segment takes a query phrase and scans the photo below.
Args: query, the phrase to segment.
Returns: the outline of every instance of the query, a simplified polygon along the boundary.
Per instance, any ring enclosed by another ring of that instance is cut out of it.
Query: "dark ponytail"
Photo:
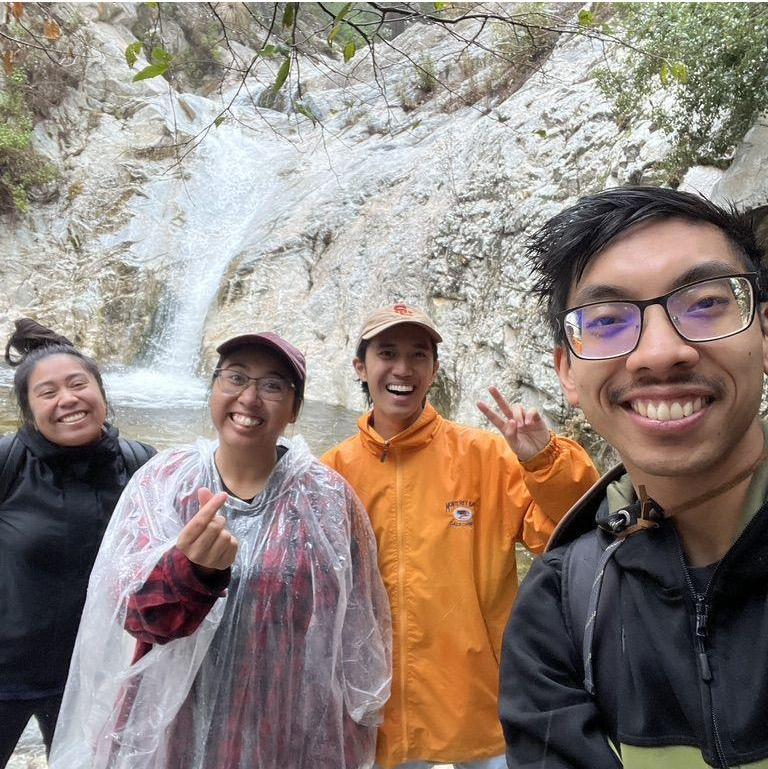
[[[107,401],[100,370],[94,360],[80,352],[69,339],[29,318],[22,318],[14,321],[15,329],[7,343],[4,357],[7,363],[16,369],[14,376],[14,391],[23,424],[33,426],[34,418],[30,407],[28,387],[30,377],[39,361],[52,355],[63,354],[69,355],[77,359],[85,370],[94,377],[106,405]]]

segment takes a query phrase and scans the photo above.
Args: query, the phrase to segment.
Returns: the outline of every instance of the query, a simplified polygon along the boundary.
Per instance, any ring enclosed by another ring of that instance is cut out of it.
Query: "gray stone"
[[[426,91],[418,67],[387,50],[379,51],[380,83],[374,81],[369,52],[361,50],[346,70],[336,51],[303,63],[305,102],[322,121],[321,127],[289,111],[285,97],[271,109],[253,107],[274,80],[276,61],[260,61],[232,106],[235,118],[214,129],[209,123],[233,97],[238,78],[232,74],[222,94],[178,93],[170,100],[167,82],[159,78],[135,84],[123,57],[136,11],[129,3],[109,10],[83,9],[94,51],[83,81],[35,131],[37,147],[63,166],[58,197],[34,206],[28,217],[7,222],[0,246],[0,275],[5,289],[0,328],[8,330],[14,317],[28,313],[59,328],[107,362],[181,365],[179,376],[210,368],[217,340],[249,328],[274,328],[302,347],[309,359],[308,397],[356,408],[363,406],[351,365],[360,321],[375,306],[402,300],[423,307],[436,318],[445,340],[435,398],[446,412],[464,422],[480,423],[474,403],[493,383],[510,397],[541,408],[554,427],[571,429],[601,451],[581,419],[566,408],[551,366],[551,337],[529,292],[531,281],[524,259],[524,241],[544,220],[585,194],[618,184],[657,182],[670,141],[647,120],[621,130],[589,73],[622,52],[578,36],[562,37],[539,69],[505,90],[498,63],[476,50],[466,64],[457,64],[460,44],[437,28],[411,27],[396,40],[421,67],[431,67],[452,91]],[[765,204],[768,185],[762,173],[768,151],[768,129],[758,126],[748,133],[729,170],[690,169],[683,186],[749,205]],[[191,343],[176,326],[183,308],[190,317]],[[480,41],[492,42],[492,29]]]
[[[763,120],[748,132],[737,150],[731,165],[714,187],[713,195],[716,200],[732,202],[744,207],[759,207],[768,204],[768,183],[765,172],[768,167],[768,126]]]

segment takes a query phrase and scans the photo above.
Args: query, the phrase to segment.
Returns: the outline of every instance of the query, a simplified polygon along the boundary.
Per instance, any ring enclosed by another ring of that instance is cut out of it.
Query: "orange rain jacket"
[[[575,442],[554,435],[548,446],[529,462],[520,463],[502,436],[446,421],[428,404],[416,423],[387,442],[372,428],[370,412],[359,419],[359,433],[325,454],[323,460],[348,480],[368,510],[378,542],[380,570],[391,601],[393,624],[393,672],[392,691],[378,735],[377,762],[386,767],[417,760],[450,763],[473,761],[505,753],[497,709],[500,650],[504,628],[518,589],[515,543],[520,542],[536,553],[542,552],[557,521],[598,478],[586,452]]]

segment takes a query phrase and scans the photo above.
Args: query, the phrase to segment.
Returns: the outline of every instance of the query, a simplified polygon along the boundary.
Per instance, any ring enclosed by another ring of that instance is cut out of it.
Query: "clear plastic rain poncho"
[[[226,593],[216,599],[193,633],[173,639],[174,625],[159,642],[141,644],[125,630],[126,624],[143,626],[150,635],[162,616],[183,617],[185,606],[194,612],[198,597],[193,586],[174,585],[171,556],[181,556],[173,547],[183,526],[198,510],[197,491],[202,485],[216,492],[223,490],[212,458],[217,444],[200,439],[195,446],[163,452],[137,472],[118,503],[94,565],[50,761],[51,769],[362,769],[373,765],[378,714],[389,694],[391,675],[391,633],[388,601],[377,567],[375,541],[366,512],[345,481],[314,459],[302,438],[279,442],[289,448],[276,465],[263,492],[249,504],[231,497],[221,511],[240,546]],[[135,598],[153,586],[138,612]],[[161,563],[171,564],[158,578]]]

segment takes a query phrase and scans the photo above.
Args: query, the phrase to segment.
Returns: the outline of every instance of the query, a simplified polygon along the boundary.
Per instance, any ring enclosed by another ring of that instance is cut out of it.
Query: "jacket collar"
[[[105,422],[101,437],[94,443],[82,446],[66,447],[55,444],[46,439],[39,431],[28,425],[22,426],[18,432],[18,437],[31,453],[42,460],[61,460],[70,462],[89,461],[102,457],[112,458],[119,452],[118,439],[118,429]]]
[[[547,545],[546,550],[550,551],[558,547],[569,543],[595,528],[595,519],[598,509],[605,498],[608,486],[626,474],[624,466],[620,463],[599,479],[573,506],[558,523]]]
[[[406,451],[419,450],[431,442],[441,427],[444,421],[431,404],[427,402],[421,414],[413,424],[387,441],[377,433],[373,426],[374,416],[374,409],[362,415],[358,421],[358,426],[361,440],[366,449],[375,455],[385,457],[390,450]]]
[[[768,576],[768,460],[758,468],[751,481],[745,506],[742,532],[720,563],[717,590],[727,592],[747,582],[764,581]],[[644,572],[667,589],[681,589],[681,567],[682,549],[672,522],[666,519],[659,522],[659,527],[629,537],[616,552],[615,559],[626,571]],[[596,527],[595,518],[600,508],[613,510],[633,500],[635,496],[623,465],[618,465],[602,477],[569,511],[556,528],[547,546],[547,551],[569,543]],[[611,536],[601,532],[603,538]],[[721,579],[725,573],[729,579]]]
[[[674,526],[669,519],[660,521],[659,529],[651,529],[628,538],[622,546],[616,550],[614,558],[624,571],[642,573],[668,590],[680,591],[685,589],[682,547]],[[768,575],[768,504],[764,504],[753,516],[742,533],[720,561],[717,570],[717,578],[713,584],[714,592],[738,595],[747,583],[758,583],[764,585]]]
[[[609,509],[612,513],[621,506],[632,503],[637,498],[623,464],[619,464],[602,476],[573,506],[559,522],[552,535],[546,549],[548,551],[573,541],[583,534],[595,528],[595,518],[602,502],[607,496]],[[742,523],[742,531],[746,528],[751,520],[762,507],[768,499],[768,460],[756,470],[751,480]],[[768,420],[762,424],[766,443],[768,447]]]

